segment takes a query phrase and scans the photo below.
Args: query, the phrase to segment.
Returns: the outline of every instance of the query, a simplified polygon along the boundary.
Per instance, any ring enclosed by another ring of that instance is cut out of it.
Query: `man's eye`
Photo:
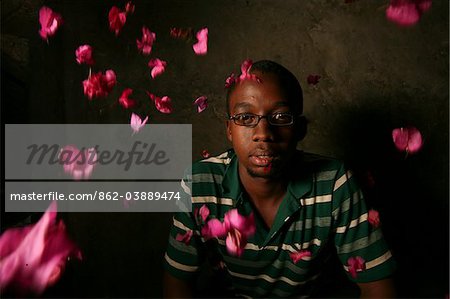
[[[272,116],[272,118],[275,120],[289,120],[291,118],[290,114],[282,113],[277,113]]]
[[[240,115],[236,115],[236,119],[241,122],[244,123],[249,123],[253,121],[254,119],[254,115],[250,114],[238,114]]]

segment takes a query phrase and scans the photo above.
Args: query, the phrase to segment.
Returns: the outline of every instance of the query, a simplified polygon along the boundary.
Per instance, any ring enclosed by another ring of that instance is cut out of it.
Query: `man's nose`
[[[268,123],[267,118],[261,118],[259,122],[253,129],[253,141],[257,142],[262,141],[273,141],[274,136],[273,134],[273,130],[272,126]]]

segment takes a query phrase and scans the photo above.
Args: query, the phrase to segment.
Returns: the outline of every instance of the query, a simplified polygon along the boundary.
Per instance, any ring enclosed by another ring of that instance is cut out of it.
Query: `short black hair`
[[[303,94],[301,86],[295,75],[283,66],[273,61],[269,60],[261,60],[252,64],[250,69],[250,73],[253,73],[254,71],[258,71],[262,73],[268,73],[276,75],[278,77],[280,85],[285,92],[288,99],[293,105],[292,107],[294,111],[300,115],[303,111]],[[228,89],[226,97],[226,108],[228,115],[230,114],[229,99],[231,94],[235,88],[237,84],[232,84]]]

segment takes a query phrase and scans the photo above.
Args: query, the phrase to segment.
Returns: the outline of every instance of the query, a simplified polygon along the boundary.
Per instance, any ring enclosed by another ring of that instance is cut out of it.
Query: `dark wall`
[[[386,1],[213,0],[174,0],[134,1],[136,8],[118,37],[108,30],[107,14],[113,4],[123,8],[126,1],[68,1],[2,0],[1,5],[1,81],[2,123],[128,123],[131,113],[116,103],[123,89],[134,88],[133,96],[141,105],[131,111],[150,116],[149,123],[191,123],[193,127],[193,157],[196,161],[204,148],[216,155],[228,147],[224,132],[224,81],[231,72],[239,73],[239,65],[245,59],[272,59],[286,66],[298,77],[304,89],[305,115],[309,121],[308,134],[298,147],[305,150],[345,159],[360,177],[363,185],[368,171],[373,175],[375,186],[366,188],[369,204],[380,211],[386,236],[399,263],[397,282],[400,296],[409,297],[444,297],[448,292],[448,186],[449,44],[449,1],[434,0],[432,7],[415,27],[401,28],[385,19]],[[62,215],[73,237],[84,251],[85,259],[80,263],[70,263],[63,278],[47,295],[83,297],[161,296],[161,262],[171,219],[169,214],[121,214],[89,213]],[[89,101],[83,94],[81,83],[87,76],[89,68],[76,64],[74,52],[80,44],[89,44],[94,47],[95,71],[114,69],[119,83],[107,98]],[[415,125],[425,137],[421,153],[407,157],[395,150],[391,138],[392,128]],[[154,80],[150,78],[147,63],[150,58],[137,53],[136,39],[141,37],[142,24],[158,34],[151,56],[168,61],[166,72]],[[174,40],[169,34],[170,27],[192,27],[194,31],[209,27],[209,50],[207,56],[195,56],[191,46],[193,41]],[[64,24],[48,44],[39,37],[38,10],[44,3],[63,15]],[[174,114],[160,114],[146,97],[145,90],[173,98]],[[198,115],[192,102],[201,95],[209,96],[209,108]],[[22,215],[2,214],[2,229],[17,222]],[[308,85],[306,79],[309,74],[321,75],[318,85]]]

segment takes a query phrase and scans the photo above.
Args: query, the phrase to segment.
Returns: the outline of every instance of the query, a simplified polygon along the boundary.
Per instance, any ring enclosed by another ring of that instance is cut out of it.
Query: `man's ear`
[[[227,138],[231,143],[232,141],[231,126],[231,122],[232,121],[228,120],[226,122],[226,132]]]
[[[302,115],[303,116],[299,116],[296,122],[296,133],[297,141],[299,141],[303,140],[306,135],[307,131],[307,122],[306,118]]]

